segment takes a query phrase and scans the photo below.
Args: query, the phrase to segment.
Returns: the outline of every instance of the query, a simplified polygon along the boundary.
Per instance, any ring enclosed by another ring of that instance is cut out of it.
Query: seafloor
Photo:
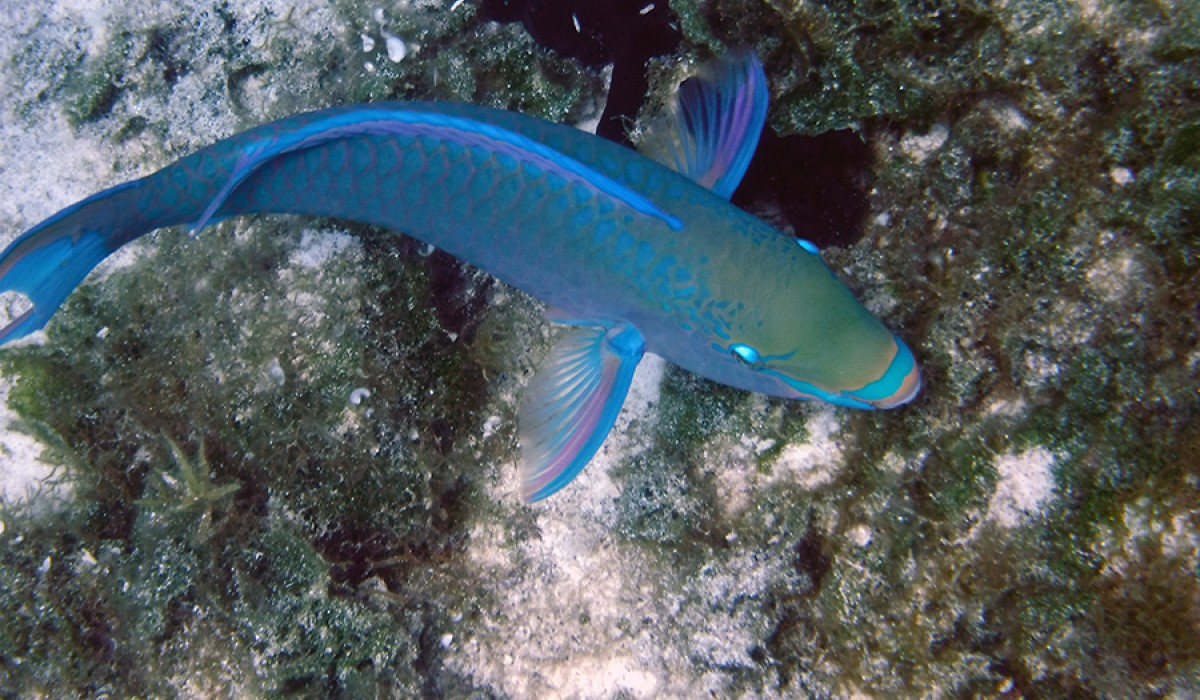
[[[480,102],[620,134],[642,103],[641,65],[648,65],[649,104],[661,103],[694,62],[730,46],[754,46],[767,66],[774,161],[751,169],[760,189],[734,199],[799,234],[824,239],[833,269],[916,350],[927,378],[920,398],[897,411],[864,412],[764,399],[649,362],[608,445],[577,481],[547,502],[527,507],[518,496],[515,405],[552,333],[537,302],[402,236],[339,222],[273,216],[224,222],[195,239],[172,229],[144,239],[93,275],[35,341],[0,351],[5,431],[0,442],[0,697],[958,697],[1186,698],[1200,693],[1200,344],[1200,2],[1087,0],[923,1],[656,0],[634,3],[415,0],[396,2],[5,0],[0,15],[0,233],[5,242],[62,207],[244,128],[307,108],[396,97]],[[797,144],[837,130],[831,153]]]

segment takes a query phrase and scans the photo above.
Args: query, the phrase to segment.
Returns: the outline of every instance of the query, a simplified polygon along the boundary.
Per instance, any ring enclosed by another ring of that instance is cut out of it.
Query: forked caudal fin
[[[42,328],[68,296],[97,264],[125,243],[166,223],[147,222],[139,213],[135,201],[145,180],[134,180],[98,193],[61,211],[18,237],[0,255],[0,292],[17,292],[25,295],[32,306],[0,329],[0,345],[21,338]]]

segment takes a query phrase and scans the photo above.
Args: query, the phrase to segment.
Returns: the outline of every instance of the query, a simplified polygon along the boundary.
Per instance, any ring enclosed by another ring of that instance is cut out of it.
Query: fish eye
[[[754,369],[759,369],[762,365],[762,361],[760,353],[754,348],[748,345],[739,343],[735,343],[730,346],[730,351],[734,358],[740,363]]]

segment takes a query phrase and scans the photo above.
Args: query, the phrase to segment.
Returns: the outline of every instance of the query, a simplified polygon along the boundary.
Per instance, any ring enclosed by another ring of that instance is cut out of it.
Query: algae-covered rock
[[[926,375],[921,396],[900,410],[861,412],[750,395],[647,360],[608,444],[572,486],[533,507],[519,502],[515,418],[522,389],[553,334],[530,298],[401,235],[335,221],[265,216],[223,222],[195,238],[169,229],[130,246],[74,293],[38,341],[0,350],[6,431],[0,440],[0,694],[16,696],[681,697],[1187,697],[1200,692],[1200,102],[1200,11],[1194,3],[767,2],[676,0],[665,20],[683,42],[649,61],[647,104],[662,104],[689,66],[726,47],[752,46],[764,60],[772,97],[767,144],[814,160],[758,159],[755,192],[734,199],[802,237],[783,183],[839,181],[855,208],[811,225],[840,228],[823,257],[866,304],[913,347]],[[83,196],[148,172],[225,135],[297,111],[372,99],[444,99],[488,104],[575,124],[600,119],[610,78],[630,100],[630,54],[591,32],[595,3],[353,2],[90,2],[15,5],[0,21],[0,237],[5,241]],[[800,149],[798,139],[836,129],[849,150]],[[566,31],[540,47],[526,27]],[[661,23],[665,7],[622,9]]]

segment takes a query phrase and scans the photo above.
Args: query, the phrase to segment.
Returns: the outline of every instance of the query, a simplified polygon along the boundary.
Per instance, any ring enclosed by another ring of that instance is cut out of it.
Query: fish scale
[[[650,312],[674,297],[670,292],[645,298],[643,293],[660,287],[642,274],[657,258],[653,237],[690,235],[626,211],[610,198],[577,185],[555,186],[552,175],[544,171],[532,178],[524,167],[510,172],[495,155],[476,148],[463,149],[470,157],[449,158],[445,145],[426,140],[362,136],[283,155],[246,180],[216,213],[221,217],[250,213],[289,212],[353,219],[411,233],[554,305],[585,316],[613,315],[613,308],[595,309],[596,296],[621,299],[622,278],[636,281],[638,296],[629,295],[617,312],[629,312],[642,305]],[[596,149],[575,146],[567,150],[615,178],[635,174],[647,180],[647,167],[622,168],[617,158],[597,159]],[[394,153],[395,165],[376,157],[372,169],[357,172],[350,164],[371,162],[367,154]],[[193,195],[190,213],[195,217],[216,191],[215,184],[199,196]],[[666,192],[642,191],[667,207],[678,206]],[[616,246],[622,234],[635,238],[640,244],[631,251]],[[598,259],[609,262],[582,276],[576,271]],[[661,191],[676,173],[655,173]],[[228,161],[212,182],[218,182],[233,170]],[[559,135],[553,140],[560,147],[572,140]],[[589,234],[600,228],[610,232],[598,238]],[[577,216],[587,223],[581,227],[570,223]],[[565,201],[565,212],[552,211]],[[683,194],[684,186],[676,183],[675,192]]]
[[[563,246],[565,239],[577,244],[577,232],[560,224],[564,217],[547,215],[547,210],[568,195],[561,191],[554,196],[548,173],[537,178],[507,172],[488,154],[472,148],[472,157],[452,158],[445,147],[414,138],[404,143],[380,137],[360,137],[283,156],[247,180],[217,212],[221,216],[250,213],[287,212],[346,218],[418,234],[419,238],[474,264],[506,281],[512,282],[533,268],[544,268],[555,260],[569,259],[576,245]],[[396,155],[395,165],[357,172],[347,165],[359,160],[358,154],[391,149]],[[569,303],[569,299],[553,294],[553,288],[566,286],[553,280],[555,267],[551,268],[541,296],[552,303]],[[599,207],[595,198],[578,197],[586,202],[568,204],[571,215],[587,206]],[[306,195],[311,192],[322,192],[319,198]],[[606,282],[596,278],[597,287]]]

